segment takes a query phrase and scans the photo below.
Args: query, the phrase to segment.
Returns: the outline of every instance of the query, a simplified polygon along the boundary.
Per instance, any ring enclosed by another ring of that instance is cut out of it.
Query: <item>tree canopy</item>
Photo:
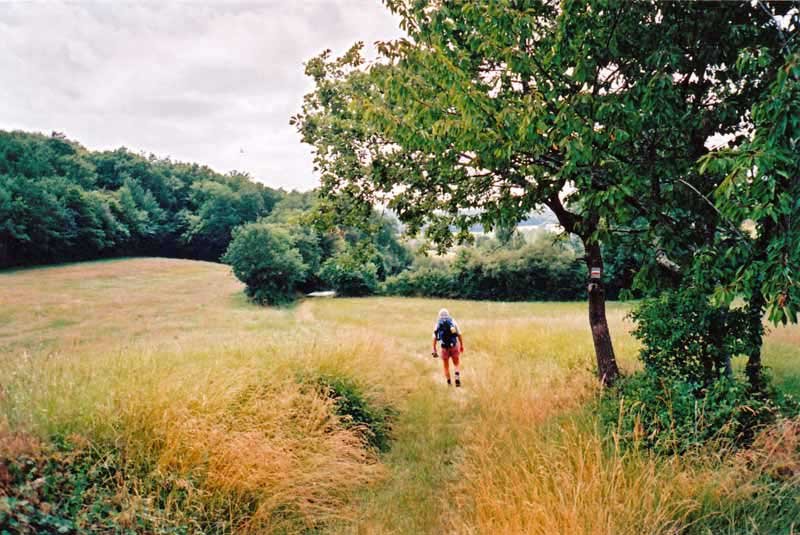
[[[715,250],[716,244],[747,240],[737,224],[714,203],[714,192],[724,187],[726,175],[713,168],[701,173],[697,160],[707,154],[713,136],[732,136],[737,144],[750,120],[749,110],[763,99],[763,81],[776,69],[764,61],[748,68],[734,68],[750,50],[778,51],[784,46],[772,20],[775,12],[796,18],[783,4],[743,2],[649,3],[549,1],[447,2],[389,0],[386,5],[399,16],[409,37],[379,44],[379,60],[366,64],[359,43],[337,60],[328,51],[309,61],[305,69],[317,85],[294,120],[305,141],[314,146],[323,192],[340,214],[358,214],[361,205],[384,204],[395,210],[412,232],[420,231],[443,248],[468,236],[468,227],[478,221],[490,228],[511,226],[542,204],[551,208],[564,230],[583,240],[588,267],[603,267],[600,243],[635,248],[641,257],[640,284],[652,287],[675,287],[688,283],[701,252]],[[617,372],[604,312],[602,281],[589,284],[590,321],[596,344],[599,374],[611,383]],[[701,283],[718,287],[725,274],[716,272]]]
[[[17,266],[114,256],[143,254],[186,257],[218,261],[231,239],[231,231],[238,225],[268,215],[285,193],[265,186],[240,173],[224,175],[202,166],[135,154],[125,149],[92,152],[58,134],[50,136],[20,132],[0,132],[0,267]]]

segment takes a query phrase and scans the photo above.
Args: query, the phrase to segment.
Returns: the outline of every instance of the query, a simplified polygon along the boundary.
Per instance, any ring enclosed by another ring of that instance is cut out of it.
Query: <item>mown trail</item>
[[[459,389],[445,386],[440,361],[424,351],[430,346],[430,328],[419,330],[422,324],[433,324],[435,319],[414,321],[414,327],[404,328],[402,323],[383,322],[371,335],[387,351],[373,364],[383,370],[385,380],[399,385],[404,393],[403,399],[398,401],[399,412],[393,430],[392,450],[383,456],[382,461],[389,470],[387,479],[364,491],[357,503],[358,518],[351,525],[335,527],[332,532],[343,530],[356,533],[446,533],[446,521],[452,513],[448,492],[458,475],[458,466],[463,454],[461,440],[469,419],[470,375],[468,360],[463,363],[465,386]],[[302,322],[313,322],[318,333],[343,332],[352,323],[346,318],[331,314],[326,301],[307,301],[296,308],[296,317]],[[363,335],[363,327],[357,330]]]
[[[586,387],[590,382],[591,340],[585,332],[576,337],[571,330],[584,320],[562,304],[536,304],[532,321],[525,321],[518,309],[530,305],[441,301],[421,299],[343,299],[304,302],[295,312],[299,318],[312,318],[320,333],[351,331],[370,338],[385,349],[382,358],[373,364],[384,371],[384,381],[400,386],[403,396],[396,401],[399,412],[391,451],[381,458],[389,470],[387,480],[365,490],[357,504],[358,518],[344,530],[359,533],[433,533],[483,531],[474,525],[477,500],[482,500],[481,489],[469,488],[474,484],[492,486],[497,481],[481,481],[487,455],[496,463],[521,435],[506,435],[516,425],[533,426],[585,399]],[[441,361],[430,356],[431,333],[439,307],[448,306],[464,331],[466,351],[462,359],[463,388],[447,387],[443,378]],[[572,340],[575,352],[565,351],[566,340]],[[577,377],[577,382],[568,379],[570,369]]]

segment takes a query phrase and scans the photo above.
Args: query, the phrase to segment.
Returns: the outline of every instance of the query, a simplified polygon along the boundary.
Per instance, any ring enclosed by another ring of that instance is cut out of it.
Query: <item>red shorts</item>
[[[459,356],[460,354],[458,347],[459,346],[455,346],[450,348],[446,348],[442,347],[441,350],[441,357],[444,362],[448,359],[452,359],[453,363],[458,366],[460,362]]]

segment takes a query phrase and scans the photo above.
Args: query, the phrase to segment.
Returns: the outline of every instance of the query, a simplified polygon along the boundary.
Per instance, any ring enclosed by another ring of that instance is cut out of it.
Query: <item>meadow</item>
[[[392,298],[308,300],[289,308],[266,308],[250,304],[227,266],[203,262],[154,258],[102,261],[0,273],[0,469],[0,500],[0,519],[18,519],[19,498],[37,487],[32,476],[22,485],[14,480],[15,466],[34,465],[61,478],[57,489],[45,481],[36,514],[70,513],[63,532],[102,531],[180,533],[709,533],[796,533],[800,527],[800,422],[786,421],[766,430],[747,451],[729,455],[714,450],[681,457],[658,457],[642,449],[623,449],[595,415],[600,393],[593,376],[593,350],[584,303],[501,303]],[[430,357],[431,332],[439,307],[448,307],[464,331],[463,389],[448,388],[441,377],[440,362]],[[767,337],[764,359],[781,389],[800,392],[800,328],[774,328]],[[636,370],[638,344],[629,334],[628,304],[610,303],[608,319],[622,370]],[[341,407],[344,391],[368,418],[361,420]],[[376,447],[367,440],[388,427],[388,447]],[[766,476],[789,473],[765,486]]]

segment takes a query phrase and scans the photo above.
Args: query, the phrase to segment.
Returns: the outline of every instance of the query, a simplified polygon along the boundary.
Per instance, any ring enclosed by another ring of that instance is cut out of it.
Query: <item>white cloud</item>
[[[287,121],[299,110],[303,96],[312,86],[304,76],[302,63],[328,47],[341,54],[358,39],[369,43],[399,36],[398,20],[377,0],[262,1],[258,2],[146,3],[0,3],[0,129],[19,129],[46,132],[61,131],[92,149],[109,149],[121,146],[174,159],[204,163],[222,172],[236,169],[248,172],[257,179],[274,186],[306,189],[316,185],[310,151]]]

